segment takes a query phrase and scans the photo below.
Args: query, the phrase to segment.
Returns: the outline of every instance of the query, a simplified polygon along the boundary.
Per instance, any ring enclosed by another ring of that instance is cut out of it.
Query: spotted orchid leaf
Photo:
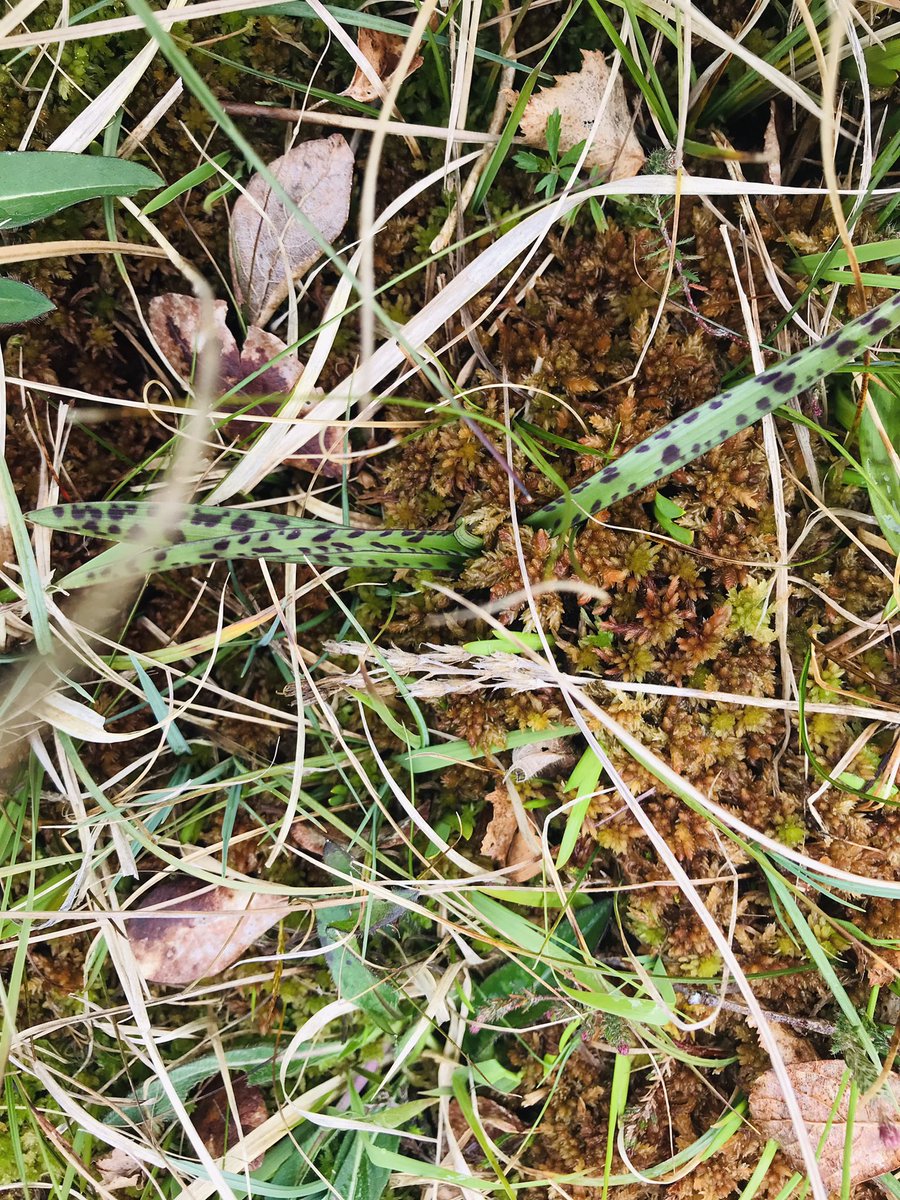
[[[57,505],[29,514],[35,524],[123,543],[67,576],[61,585],[72,588],[109,579],[112,575],[139,574],[223,560],[260,557],[275,561],[307,561],[325,566],[387,568],[455,569],[481,550],[482,540],[461,522],[450,532],[349,529],[277,514],[201,505],[187,506],[173,518],[158,505],[138,502]],[[526,519],[528,525],[558,533],[679,469],[776,409],[826,375],[839,368],[900,325],[900,292],[813,346],[726,391],[676,419],[560,499],[551,502]]]
[[[264,558],[270,561],[307,561],[325,566],[387,568],[411,567],[440,570],[460,566],[472,549],[454,532],[349,529],[278,514],[212,506],[186,505],[174,514],[169,507],[154,503],[114,501],[53,506],[28,514],[33,523],[67,532],[112,540],[121,543],[68,575],[62,582],[64,588],[76,588],[108,579],[234,559]]]
[[[557,533],[587,519],[592,514],[665,477],[772,412],[786,402],[850,360],[900,325],[900,292],[815,345],[795,353],[780,364],[738,384],[679,417],[558,500],[551,502],[527,519],[527,524]]]

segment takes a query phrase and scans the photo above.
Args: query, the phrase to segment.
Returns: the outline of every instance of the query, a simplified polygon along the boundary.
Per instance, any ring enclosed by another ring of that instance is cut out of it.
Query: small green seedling
[[[691,545],[693,541],[693,533],[677,524],[678,520],[685,515],[685,510],[662,493],[657,491],[654,501],[654,511],[657,521],[662,529],[675,540],[684,545]]]
[[[523,172],[541,176],[535,186],[535,193],[548,199],[555,195],[560,186],[569,183],[585,145],[584,139],[560,155],[561,117],[559,110],[555,110],[547,120],[546,131],[547,155],[541,155],[525,149],[515,154],[513,161]],[[587,202],[597,230],[605,230],[606,224],[601,205],[595,197]],[[569,221],[573,220],[578,210],[570,214]]]

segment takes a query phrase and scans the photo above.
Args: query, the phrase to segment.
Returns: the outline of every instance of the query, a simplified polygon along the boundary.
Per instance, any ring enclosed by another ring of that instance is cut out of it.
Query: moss
[[[18,1130],[18,1139],[21,1152],[21,1161],[17,1156],[8,1125],[0,1121],[0,1184],[15,1188],[21,1186],[23,1181],[22,1164],[25,1169],[24,1179],[31,1183],[36,1184],[45,1178],[46,1170],[39,1137],[30,1124],[23,1123]]]
[[[774,641],[777,635],[771,626],[772,614],[769,608],[770,586],[766,581],[749,578],[743,587],[730,588],[726,596],[731,607],[731,625],[737,631],[764,645]]]

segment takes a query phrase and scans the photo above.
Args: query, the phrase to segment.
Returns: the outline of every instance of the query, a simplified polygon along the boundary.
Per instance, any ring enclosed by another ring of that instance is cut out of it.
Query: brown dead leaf
[[[264,1096],[260,1088],[249,1084],[245,1075],[239,1075],[232,1080],[232,1088],[237,1110],[237,1121],[231,1107],[227,1091],[223,1082],[200,1094],[194,1117],[195,1126],[205,1146],[213,1158],[219,1159],[242,1137],[265,1122],[269,1115]],[[255,1170],[260,1166],[264,1156],[261,1154],[249,1163],[249,1170]]]
[[[813,1145],[818,1146],[830,1120],[831,1124],[818,1157],[823,1182],[829,1192],[837,1191],[841,1186],[850,1089],[845,1087],[839,1103],[835,1104],[845,1065],[840,1059],[790,1064],[785,1068],[795,1092]],[[854,1120],[850,1164],[851,1186],[900,1167],[900,1077],[892,1074],[883,1092],[869,1101],[859,1100]],[[803,1172],[804,1164],[788,1111],[774,1072],[769,1071],[758,1078],[749,1093],[750,1112],[764,1137],[776,1140],[794,1167]]]
[[[269,928],[291,912],[284,901],[270,895],[240,891],[225,887],[209,887],[190,877],[182,876],[160,884],[149,893],[135,912],[160,914],[154,916],[130,917],[126,922],[127,933],[140,970],[147,981],[182,986],[221,972],[240,958]]]
[[[170,293],[155,297],[149,303],[149,325],[155,339],[174,372],[184,379],[191,380],[198,348],[202,304],[195,297]],[[239,351],[235,340],[226,323],[228,307],[224,301],[215,301],[215,320],[220,356],[220,394],[229,392],[249,376],[286,351],[286,345],[280,338],[256,326],[250,326],[243,349]],[[241,396],[263,395],[272,396],[289,394],[297,383],[302,369],[296,354],[292,353],[271,364],[255,378],[246,383],[237,394]]]
[[[361,27],[358,32],[357,47],[370,63],[375,73],[382,82],[383,88],[381,93],[358,66],[349,85],[342,94],[362,102],[370,102],[382,95],[392,84],[406,40],[400,36]],[[418,53],[411,61],[406,73],[406,79],[421,66],[424,60]]]
[[[189,382],[193,377],[201,325],[202,302],[192,296],[170,293],[152,298],[149,305],[149,326],[160,350],[177,376]],[[215,330],[219,345],[220,371],[223,381],[228,378],[236,381],[244,377],[240,372],[240,355],[234,338],[227,326],[228,305],[223,301],[214,301]],[[229,390],[226,384],[222,391]]]
[[[553,111],[558,110],[561,118],[560,151],[565,152],[589,136],[594,120],[607,86],[609,71],[602,51],[581,51],[584,61],[580,71],[559,77],[556,84],[533,95],[527,103],[520,122],[521,133],[526,144],[542,148],[546,147],[546,124]],[[633,123],[620,74],[616,79],[585,161],[586,168],[595,167],[610,181],[636,175],[644,164],[645,156],[633,128]],[[514,104],[518,94],[510,92],[510,109]]]
[[[316,434],[299,449],[298,453],[285,460],[287,465],[314,473],[319,473],[334,479],[341,479],[343,471],[340,459],[343,454],[344,431],[338,428],[329,427],[324,430],[324,434]]]
[[[242,350],[238,351],[237,344],[226,323],[227,305],[221,301],[215,301],[215,317],[220,357],[219,395],[237,390],[234,394],[238,399],[256,396],[268,398],[244,415],[275,416],[282,397],[290,395],[300,378],[303,368],[295,352],[286,353],[287,346],[280,338],[256,325],[250,325]],[[190,296],[171,293],[152,298],[149,307],[149,325],[160,349],[176,374],[187,381],[192,377],[196,355],[201,313],[200,301]],[[321,434],[315,435],[285,464],[333,478],[341,478],[342,430],[329,427]],[[240,437],[254,431],[254,424],[243,419],[239,427]]]
[[[304,817],[294,821],[290,828],[289,837],[292,844],[302,850],[310,854],[321,857],[324,852],[326,844],[334,839],[331,835],[324,832],[310,820]]]
[[[135,1187],[140,1185],[142,1170],[141,1164],[133,1156],[123,1149],[116,1147],[93,1162],[93,1166],[99,1171],[100,1181],[107,1189],[112,1190]]]
[[[258,376],[247,382],[241,390],[242,395],[284,396],[290,394],[300,378],[302,367],[295,353],[286,354],[287,346],[279,337],[252,324],[248,329],[240,358],[240,376],[229,382],[229,386],[265,367]],[[284,355],[276,362],[271,362],[279,355]]]
[[[507,878],[513,882],[526,882],[541,872],[541,857],[535,853],[533,846],[522,832],[517,830],[507,853],[506,864],[516,868],[507,874]]]
[[[516,817],[506,788],[500,787],[488,794],[486,798],[493,806],[493,812],[480,848],[481,853],[502,865],[506,863],[506,856],[518,828]]]
[[[818,1055],[807,1038],[802,1037],[795,1033],[782,1023],[772,1021],[769,1026],[771,1035],[778,1046],[783,1060],[786,1065],[804,1062],[811,1062],[818,1061]]]
[[[534,877],[540,870],[540,858],[536,856],[528,840],[519,829],[514,809],[507,788],[500,786],[485,797],[493,805],[493,815],[488,825],[479,851],[500,866],[513,866],[517,868],[508,873],[508,878],[515,882],[524,882]]]
[[[763,154],[765,165],[765,175],[768,181],[777,187],[781,185],[782,178],[781,159],[781,153],[777,127],[777,112],[776,105],[773,100],[770,105],[770,115],[764,135]]]
[[[317,242],[286,208],[262,177],[254,174],[246,190],[235,202],[231,216],[231,265],[236,297],[251,324],[265,325],[289,294],[291,280],[296,282],[321,253]],[[340,133],[329,137],[305,142],[269,164],[269,168],[300,211],[328,242],[332,241],[342,232],[348,216],[354,164],[352,151]]]

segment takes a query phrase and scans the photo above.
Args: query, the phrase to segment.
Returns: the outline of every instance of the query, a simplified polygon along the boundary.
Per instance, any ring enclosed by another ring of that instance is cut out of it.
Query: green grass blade
[[[191,747],[178,728],[174,720],[170,720],[170,709],[164,698],[135,655],[131,653],[130,660],[154,717],[165,730],[166,740],[174,753],[180,755],[190,755]]]
[[[799,256],[795,265],[813,276],[821,267],[846,268],[851,264],[846,249],[836,247],[825,253],[815,253]],[[900,253],[900,238],[891,238],[864,244],[854,248],[854,257],[859,264],[896,258]]]
[[[145,216],[158,211],[184,194],[218,173],[219,168],[225,166],[231,157],[227,151],[221,153],[183,176],[161,192],[146,204],[142,210]]]
[[[0,457],[0,514],[4,514],[12,537],[32,625],[36,649],[42,655],[50,655],[54,649],[44,592],[33,550],[17,497],[14,484],[5,457]]]
[[[782,363],[727,390],[693,410],[677,418],[566,495],[542,508],[526,520],[530,526],[558,532],[587,519],[591,514],[663,478],[770,413],[826,375],[845,364],[900,325],[900,293],[813,346],[797,352]]]
[[[615,1146],[615,1136],[618,1123],[625,1112],[627,1105],[632,1059],[629,1055],[617,1054],[614,1061],[613,1076],[610,1093],[607,1140],[604,1168],[604,1177],[601,1200],[607,1200],[610,1177]]]
[[[413,775],[442,770],[460,763],[469,763],[483,758],[488,751],[473,747],[465,738],[437,744],[419,751],[414,750],[402,756],[400,761]],[[489,752],[494,753],[556,738],[573,736],[579,732],[576,726],[559,724],[550,726],[542,730],[513,730],[508,733],[502,744],[491,747]]]
[[[873,477],[874,486],[869,487],[870,500],[884,536],[895,553],[900,554],[900,478],[893,457],[884,443],[867,407],[862,414],[859,427],[859,454],[867,476]],[[872,378],[869,383],[869,396],[881,420],[885,433],[896,452],[900,453],[900,396]]]

